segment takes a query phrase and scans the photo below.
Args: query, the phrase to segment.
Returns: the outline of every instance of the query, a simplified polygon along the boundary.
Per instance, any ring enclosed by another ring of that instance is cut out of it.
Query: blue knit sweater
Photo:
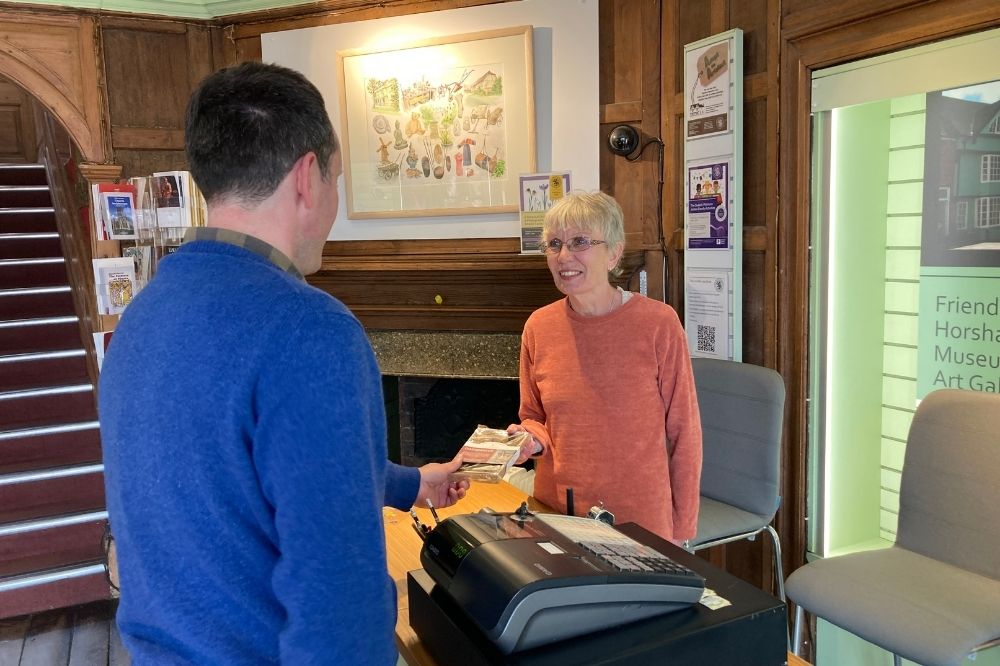
[[[102,371],[99,401],[108,508],[120,559],[121,600],[117,619],[134,664],[395,664],[395,589],[387,575],[381,508],[385,504],[408,509],[417,494],[419,471],[386,463],[386,427],[379,369],[361,325],[340,302],[244,248],[216,241],[192,241],[161,262],[156,276],[128,307],[114,335]]]

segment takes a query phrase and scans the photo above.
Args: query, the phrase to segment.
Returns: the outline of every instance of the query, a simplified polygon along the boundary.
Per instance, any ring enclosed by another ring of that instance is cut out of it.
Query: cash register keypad
[[[606,523],[588,518],[545,514],[539,514],[536,519],[555,527],[558,531],[616,571],[658,573],[678,575],[685,579],[701,581],[700,576],[659,552],[621,533]]]
[[[580,546],[595,555],[606,564],[618,571],[651,572],[684,575],[690,571],[662,554],[638,542],[580,542]]]

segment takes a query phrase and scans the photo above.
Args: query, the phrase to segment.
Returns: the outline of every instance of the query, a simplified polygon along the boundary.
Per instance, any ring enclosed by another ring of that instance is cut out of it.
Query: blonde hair
[[[543,225],[542,243],[548,242],[559,232],[571,228],[579,228],[599,236],[608,244],[609,251],[614,252],[616,248],[624,246],[623,212],[620,206],[614,198],[600,191],[589,192],[576,190],[569,193],[555,202],[545,215]],[[609,272],[616,277],[621,274],[620,257],[618,262]]]

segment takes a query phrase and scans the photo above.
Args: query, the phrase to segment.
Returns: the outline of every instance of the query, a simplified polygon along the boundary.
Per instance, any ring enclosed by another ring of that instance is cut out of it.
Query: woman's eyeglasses
[[[540,250],[547,254],[558,255],[564,246],[571,252],[583,252],[595,245],[606,244],[606,241],[596,240],[581,236],[576,236],[564,242],[560,239],[553,239],[540,245]]]

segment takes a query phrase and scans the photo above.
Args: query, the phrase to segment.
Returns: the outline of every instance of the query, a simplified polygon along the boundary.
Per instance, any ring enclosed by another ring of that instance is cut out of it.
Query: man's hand
[[[461,464],[461,458],[457,455],[453,460],[447,463],[429,463],[419,468],[420,476],[420,485],[415,504],[422,507],[426,506],[426,500],[430,499],[434,506],[438,508],[451,506],[464,497],[469,486],[469,480],[450,481],[450,475],[458,470]]]

